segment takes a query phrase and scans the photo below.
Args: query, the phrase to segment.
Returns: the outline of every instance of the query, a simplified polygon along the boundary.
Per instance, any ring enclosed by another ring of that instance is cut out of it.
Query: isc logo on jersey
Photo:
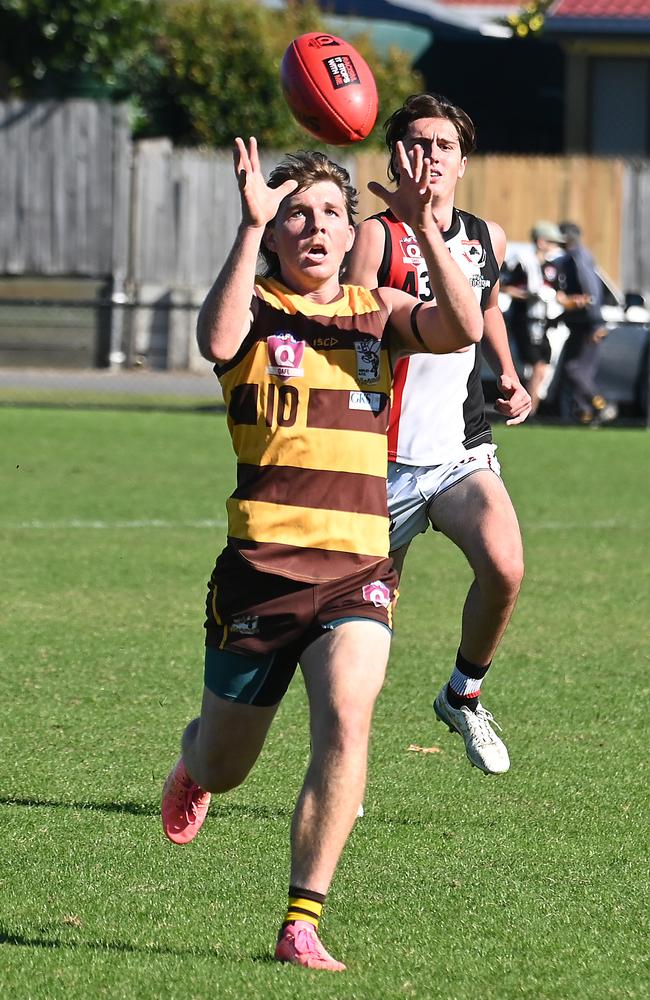
[[[303,358],[305,342],[296,340],[290,332],[280,332],[267,338],[267,346],[270,364],[267,368],[268,373],[284,379],[292,377],[301,377],[305,374],[301,364]]]

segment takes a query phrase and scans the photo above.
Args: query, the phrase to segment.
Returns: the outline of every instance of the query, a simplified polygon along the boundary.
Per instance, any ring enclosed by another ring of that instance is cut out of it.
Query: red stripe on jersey
[[[397,461],[397,453],[399,426],[403,394],[409,365],[410,357],[406,357],[397,362],[394,373],[392,398],[388,434],[388,461]]]

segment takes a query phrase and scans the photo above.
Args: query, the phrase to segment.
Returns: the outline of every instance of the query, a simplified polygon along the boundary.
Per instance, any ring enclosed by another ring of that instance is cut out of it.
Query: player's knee
[[[353,753],[367,745],[369,733],[372,706],[360,705],[351,700],[342,704],[331,706],[321,718],[319,727],[321,738],[319,742],[329,750],[340,754]]]
[[[523,556],[516,554],[512,554],[503,561],[500,568],[501,584],[502,593],[510,600],[514,600],[518,596],[524,575],[524,569]]]
[[[499,558],[493,561],[487,570],[485,582],[490,592],[499,600],[504,603],[510,603],[517,599],[524,575],[524,567],[523,556],[517,552],[502,553]]]

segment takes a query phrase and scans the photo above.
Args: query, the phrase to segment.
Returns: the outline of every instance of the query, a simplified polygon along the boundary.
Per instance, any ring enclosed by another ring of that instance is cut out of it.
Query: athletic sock
[[[295,921],[305,921],[312,924],[317,931],[325,899],[325,895],[306,889],[290,885],[288,908],[282,926],[286,925]]]
[[[457,654],[455,667],[447,686],[447,699],[453,708],[458,709],[464,706],[475,712],[478,705],[482,680],[490,667],[491,661],[485,667],[472,663],[464,658],[459,650]]]

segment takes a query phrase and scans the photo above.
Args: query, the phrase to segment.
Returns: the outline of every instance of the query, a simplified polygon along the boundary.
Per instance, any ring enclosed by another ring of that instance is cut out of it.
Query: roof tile
[[[606,18],[612,20],[650,17],[650,0],[560,0],[550,8],[553,17],[589,18]],[[500,10],[524,9],[526,0],[437,0],[440,6],[458,9],[479,7],[495,11]]]
[[[575,18],[606,18],[610,20],[642,18],[650,18],[650,0],[559,0],[551,9],[552,18],[570,17]]]

